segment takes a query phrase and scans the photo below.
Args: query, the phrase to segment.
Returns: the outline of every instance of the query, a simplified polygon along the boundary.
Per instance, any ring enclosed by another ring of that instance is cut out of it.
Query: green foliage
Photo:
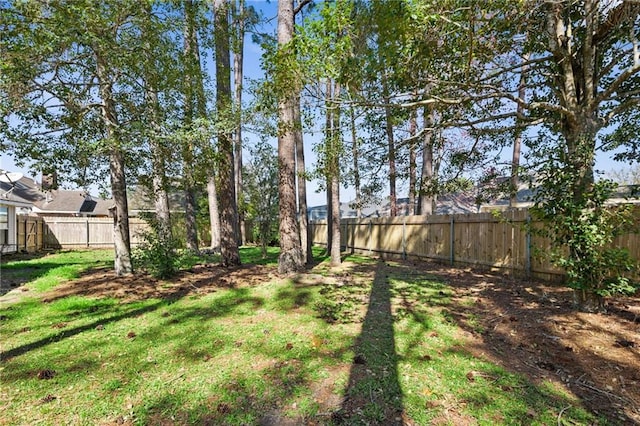
[[[278,237],[278,179],[277,154],[272,146],[264,142],[260,142],[251,149],[251,161],[245,168],[243,173],[244,191],[243,206],[246,210],[246,218],[253,223],[253,232],[262,246],[263,256],[267,256],[267,246]]]
[[[149,230],[141,231],[139,235],[142,241],[132,252],[132,259],[136,268],[142,270],[146,271],[156,278],[167,278],[173,276],[178,270],[181,263],[183,254],[178,250],[179,246],[179,242],[163,230],[161,225],[154,215],[144,215],[143,217],[149,226]]]
[[[594,295],[596,299],[617,294],[633,294],[638,286],[628,277],[638,268],[637,261],[631,258],[627,250],[611,246],[615,237],[631,230],[635,226],[632,205],[607,205],[606,203],[616,186],[612,181],[604,180],[593,182],[579,178],[581,172],[571,165],[558,161],[549,163],[541,175],[539,192],[535,197],[535,205],[531,209],[532,218],[543,221],[544,226],[532,228],[533,232],[548,238],[553,246],[550,255],[554,263],[566,271],[568,286],[580,293]]]

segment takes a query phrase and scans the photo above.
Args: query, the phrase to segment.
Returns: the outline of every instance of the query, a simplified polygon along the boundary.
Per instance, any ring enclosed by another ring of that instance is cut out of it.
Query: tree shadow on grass
[[[159,301],[150,305],[135,309],[125,311],[125,312],[105,318],[101,318],[97,320],[81,326],[66,329],[53,335],[49,335],[33,342],[28,343],[0,352],[0,362],[8,361],[12,358],[63,340],[100,326],[119,321],[128,318],[132,318],[157,309],[166,303],[163,301]]]
[[[37,256],[33,255],[26,258],[16,258],[17,263],[9,263],[13,260],[3,260],[0,266],[0,296],[31,282],[55,272],[56,269],[67,270],[71,267],[78,268],[79,271],[77,275],[81,274],[80,270],[103,265],[107,263],[99,260],[88,259],[84,261],[75,261],[70,265],[52,258],[52,261],[32,262],[28,261],[42,258],[47,256]]]
[[[43,303],[50,303],[73,296],[79,296],[95,298],[114,297],[121,301],[124,312],[100,318],[80,326],[64,329],[35,341],[23,344],[0,352],[0,363],[12,358],[63,340],[102,326],[147,313],[191,295],[202,295],[222,290],[231,289],[229,295],[220,299],[206,310],[196,310],[184,314],[211,318],[226,315],[239,305],[251,304],[255,309],[263,303],[261,299],[250,297],[247,289],[237,288],[236,282],[253,284],[264,278],[266,272],[264,267],[255,265],[232,269],[199,267],[197,275],[184,273],[178,276],[174,282],[162,283],[147,276],[117,277],[111,271],[96,270],[76,280],[59,285],[53,290],[43,295]],[[9,321],[12,317],[11,312],[20,309],[20,303],[3,308],[1,317]],[[126,302],[136,302],[150,300],[152,303],[138,309],[138,305],[126,306]],[[105,313],[99,310],[86,313],[95,316]],[[77,313],[75,317],[86,314],[82,311]]]
[[[350,372],[344,400],[340,410],[334,413],[332,417],[337,424],[349,424],[356,423],[388,425],[402,425],[404,416],[401,389],[398,376],[398,356],[396,352],[391,304],[391,296],[385,263],[381,261],[377,264],[367,310],[360,334],[355,342],[353,363]]]

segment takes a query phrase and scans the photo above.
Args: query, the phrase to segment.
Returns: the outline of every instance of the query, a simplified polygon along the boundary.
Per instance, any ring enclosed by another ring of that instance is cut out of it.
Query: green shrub
[[[173,238],[171,232],[163,232],[160,222],[156,219],[154,215],[146,215],[142,217],[149,224],[149,229],[140,233],[139,236],[142,241],[132,252],[132,258],[135,268],[141,270],[145,271],[157,278],[167,278],[173,276],[178,271],[182,261],[179,241]]]
[[[629,278],[637,268],[637,264],[626,249],[612,247],[615,237],[625,232],[631,232],[636,225],[631,204],[622,204],[613,206],[606,204],[616,187],[612,181],[603,180],[586,185],[576,177],[577,173],[570,166],[561,167],[557,165],[541,175],[540,184],[540,192],[534,197],[535,204],[531,209],[532,217],[542,221],[545,226],[541,228],[534,227],[531,231],[550,239],[552,247],[549,253],[552,262],[566,271],[567,287],[573,288],[576,304],[581,310],[592,311],[604,310],[604,298],[620,294],[633,294],[637,289],[637,284]]]

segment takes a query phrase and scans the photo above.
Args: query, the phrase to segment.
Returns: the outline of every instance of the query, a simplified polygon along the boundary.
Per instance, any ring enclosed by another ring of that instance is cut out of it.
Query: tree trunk
[[[351,130],[352,146],[351,144],[353,173],[355,192],[356,216],[359,220],[362,216],[362,206],[361,183],[359,167],[359,146],[357,134],[355,111],[352,104],[350,107],[350,120]]]
[[[326,195],[327,217],[327,243],[325,255],[331,255],[331,248],[333,245],[333,231],[332,227],[334,210],[333,207],[333,187],[331,184],[331,180],[328,174],[325,179],[326,179]]]
[[[298,212],[300,231],[300,239],[303,258],[307,264],[313,263],[312,243],[310,235],[308,223],[308,212],[306,188],[306,174],[303,137],[302,128],[302,123],[300,109],[300,99],[298,95],[294,108],[295,119],[296,159],[298,198]]]
[[[133,273],[131,258],[128,206],[127,200],[124,155],[117,146],[111,149],[109,157],[111,190],[115,206],[112,211],[114,222],[113,239],[114,237],[115,258],[114,262],[115,272],[117,276],[127,275]]]
[[[145,63],[145,95],[150,124],[148,129],[151,160],[152,186],[155,216],[158,224],[158,238],[165,244],[169,244],[172,239],[172,234],[169,201],[167,189],[166,164],[167,153],[163,143],[159,138],[160,130],[159,116],[160,106],[158,96],[158,73],[153,64]],[[144,52],[145,56],[152,54],[151,40],[156,37],[151,27],[152,12],[150,3],[145,3],[145,24],[143,29],[144,33]]]
[[[231,134],[223,127],[217,134],[219,151],[218,171],[220,203],[222,207],[220,211],[220,239],[221,261],[224,266],[235,266],[240,264],[237,233],[238,219],[235,189],[234,155],[233,139]],[[216,64],[216,111],[219,118],[231,117],[230,51],[229,40],[228,3],[224,0],[214,0],[214,25],[216,54],[215,58]]]
[[[333,224],[334,211],[333,204],[334,201],[331,168],[333,164],[331,156],[332,149],[333,131],[332,127],[333,123],[332,117],[333,111],[331,101],[332,97],[333,83],[329,78],[325,83],[325,138],[324,142],[325,146],[324,159],[325,167],[324,174],[326,190],[327,222],[327,241],[326,254],[330,255],[333,244],[333,237],[334,237],[332,224]]]
[[[194,5],[192,0],[184,0],[185,16],[184,46],[185,68],[184,86],[185,90],[185,125],[189,131],[193,123],[197,86],[196,79],[200,78],[200,66],[196,51],[197,42]],[[199,253],[199,247],[196,220],[196,214],[197,210],[194,177],[194,141],[189,138],[183,144],[183,188],[185,195],[185,224],[187,249],[195,253]]]
[[[211,239],[210,248],[215,252],[220,252],[220,219],[215,180],[215,176],[209,176],[207,180],[207,188],[209,212],[211,235]]]
[[[417,153],[416,152],[416,143],[414,139],[417,131],[417,114],[414,109],[411,113],[409,125],[409,136],[411,140],[409,147],[409,210],[408,215],[416,215],[415,205],[416,203],[416,185],[417,181],[416,170],[417,169],[416,162]]]
[[[330,255],[330,266],[335,267],[340,266],[341,262],[341,252],[340,205],[339,193],[340,191],[339,176],[334,174],[330,177],[331,193],[331,202],[330,207],[332,212],[331,221],[328,225],[330,226],[332,239],[331,238]]]
[[[188,250],[194,253],[199,253],[199,246],[197,233],[196,216],[197,212],[196,203],[196,194],[191,182],[190,183],[191,177],[185,177],[185,220],[186,242],[186,246]]]
[[[332,112],[330,116],[331,122],[329,158],[329,163],[331,194],[331,201],[332,219],[330,225],[331,229],[332,241],[330,252],[330,265],[335,268],[341,264],[341,232],[340,225],[341,221],[340,212],[340,157],[342,150],[341,115],[340,106],[338,102],[340,97],[341,88],[339,82],[333,81],[333,89],[329,94],[331,97]]]
[[[394,217],[397,216],[397,204],[396,181],[396,177],[397,173],[396,168],[396,160],[395,145],[391,115],[391,111],[389,107],[385,107],[385,126],[387,135],[388,149],[389,179],[390,216]],[[389,100],[385,98],[385,102],[389,103]]]
[[[115,254],[114,267],[116,276],[127,275],[133,273],[131,258],[129,223],[125,167],[125,161],[118,132],[118,122],[116,109],[112,91],[112,83],[105,60],[101,53],[95,48],[96,62],[96,70],[99,86],[99,91],[102,102],[101,111],[106,131],[106,138],[110,143],[109,156],[110,180],[112,197],[115,205],[110,209],[114,222],[113,234]]]
[[[433,128],[433,120],[432,113],[428,108],[424,108],[424,124],[425,130],[423,140],[423,154],[419,193],[419,210],[421,215],[429,215],[434,213],[435,207],[434,196],[433,194],[434,190],[433,186],[434,182],[434,157],[433,153],[434,143],[434,131],[427,128]]]
[[[518,203],[517,195],[519,187],[519,178],[520,158],[522,138],[522,129],[516,129],[516,134],[514,140],[511,169],[510,186],[510,195],[509,208],[516,208]],[[526,100],[526,80],[528,67],[527,63],[530,55],[526,54],[523,57],[523,66],[521,71],[518,92],[518,97],[521,102],[517,106],[517,110],[518,116],[524,112],[524,103]]]
[[[236,205],[239,206],[243,191],[242,172],[243,161],[242,158],[242,113],[243,67],[243,55],[245,31],[244,0],[238,0],[237,7],[235,12],[236,32],[236,44],[234,47],[234,94],[235,114],[237,118],[233,141],[235,154],[235,162],[234,166],[235,176],[236,198]],[[244,211],[239,210],[238,215],[238,226],[239,230],[238,235],[239,239],[238,244],[241,245],[246,241]]]
[[[288,273],[300,271],[304,266],[304,261],[300,244],[300,236],[298,222],[296,217],[295,164],[295,102],[297,94],[297,82],[293,81],[291,76],[287,75],[289,69],[279,69],[278,72],[286,74],[279,81],[290,81],[291,85],[287,87],[279,87],[278,118],[279,206],[280,221],[279,226],[281,250],[278,263],[278,269],[280,273]],[[294,26],[294,13],[293,0],[280,0],[278,4],[278,48],[281,53],[294,54],[293,44]]]
[[[163,242],[170,242],[172,238],[171,220],[168,194],[166,188],[166,180],[164,160],[161,156],[160,149],[157,147],[158,143],[152,140],[151,151],[152,149],[152,183],[154,198],[154,204],[156,219],[158,221],[160,238]]]

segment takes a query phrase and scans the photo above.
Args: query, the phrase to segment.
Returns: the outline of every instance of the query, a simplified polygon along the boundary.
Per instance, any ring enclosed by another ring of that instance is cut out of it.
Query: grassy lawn
[[[2,263],[2,275],[22,276],[28,295],[13,303],[0,303],[0,378],[0,424],[276,424],[485,424],[607,424],[583,409],[578,400],[544,381],[533,383],[468,352],[464,333],[451,315],[451,291],[445,282],[400,264],[349,255],[340,269],[331,271],[322,257],[309,272],[292,277],[264,276],[264,281],[216,287],[214,282],[207,294],[187,294],[181,297],[124,301],[120,299],[74,295],[53,299],[43,297],[62,281],[75,278],[83,269],[111,264],[111,251],[66,252],[35,259]],[[242,248],[243,261],[276,264],[277,250],[264,262],[256,249]]]

